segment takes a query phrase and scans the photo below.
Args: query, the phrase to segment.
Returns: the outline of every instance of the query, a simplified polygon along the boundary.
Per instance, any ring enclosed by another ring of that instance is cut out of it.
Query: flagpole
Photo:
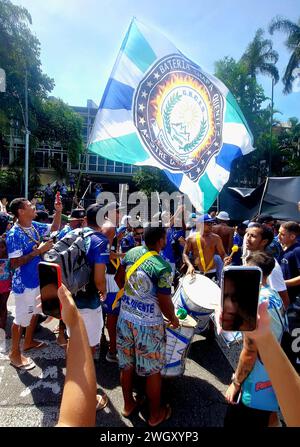
[[[27,200],[28,198],[28,194],[29,174],[29,138],[30,132],[28,128],[28,79],[27,70],[26,68],[25,75],[25,188],[24,195]]]

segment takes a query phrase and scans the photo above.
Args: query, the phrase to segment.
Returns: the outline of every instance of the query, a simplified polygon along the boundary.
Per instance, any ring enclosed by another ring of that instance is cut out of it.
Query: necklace
[[[19,228],[23,231],[31,241],[36,243],[38,246],[40,243],[40,236],[36,228],[32,225],[31,226],[29,229],[23,227],[19,224],[17,224]],[[37,239],[34,238],[36,237]]]

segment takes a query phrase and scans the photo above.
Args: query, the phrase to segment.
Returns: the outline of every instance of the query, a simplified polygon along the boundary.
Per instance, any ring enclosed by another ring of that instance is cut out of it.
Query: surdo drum
[[[218,285],[210,279],[202,274],[196,272],[194,276],[188,275],[184,276],[180,281],[179,285],[174,294],[172,300],[175,308],[175,312],[180,308],[186,309],[187,313],[197,321],[197,329],[201,332],[205,330],[209,322],[209,317],[220,304],[221,300],[221,291]]]

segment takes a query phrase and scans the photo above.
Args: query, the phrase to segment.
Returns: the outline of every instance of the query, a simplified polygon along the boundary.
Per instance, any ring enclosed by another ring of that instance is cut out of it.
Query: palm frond
[[[300,66],[300,52],[296,53],[295,51],[291,56],[287,66],[286,69],[285,73],[283,77],[284,88],[283,92],[286,94],[291,93],[292,89],[293,81],[296,79],[293,75],[293,70],[298,67]]]
[[[269,27],[269,31],[271,35],[275,32],[273,31],[279,31],[284,32],[289,34],[298,33],[300,29],[300,26],[293,22],[289,20],[279,16],[276,16],[272,21]]]

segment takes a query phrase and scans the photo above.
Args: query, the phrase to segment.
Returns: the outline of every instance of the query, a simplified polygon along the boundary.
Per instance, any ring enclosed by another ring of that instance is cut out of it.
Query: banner
[[[252,136],[245,119],[234,97],[220,80],[207,73],[184,55],[164,36],[133,19],[123,43],[101,101],[91,134],[88,150],[110,160],[142,166],[154,166],[164,171],[168,177],[180,191],[187,194],[192,203],[199,212],[207,212],[224,185],[229,179],[231,164],[233,160],[252,151]]]

